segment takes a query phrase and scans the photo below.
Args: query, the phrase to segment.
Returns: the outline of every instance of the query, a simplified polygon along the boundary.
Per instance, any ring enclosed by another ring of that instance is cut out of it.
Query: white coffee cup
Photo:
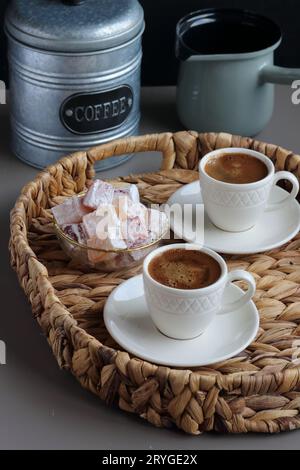
[[[212,250],[192,244],[179,243],[161,247],[153,251],[145,258],[143,266],[143,276],[145,297],[150,315],[157,328],[164,334],[172,338],[185,340],[195,338],[204,332],[213,320],[217,314],[221,314],[231,312],[238,309],[248,302],[253,297],[256,288],[253,276],[248,272],[241,270],[236,270],[228,273],[227,265],[222,257]],[[214,283],[204,288],[192,289],[180,289],[169,287],[158,282],[149,274],[149,263],[156,257],[169,250],[176,249],[196,250],[207,254],[213,258],[219,263],[221,270],[221,274],[218,280]],[[228,283],[238,280],[244,280],[248,285],[248,290],[238,300],[228,303],[223,303],[223,297],[224,291]]]
[[[216,150],[205,155],[201,160],[199,164],[199,171],[201,191],[205,210],[213,224],[226,231],[234,232],[245,231],[253,227],[266,210],[275,210],[285,204],[292,199],[296,198],[299,191],[299,183],[296,177],[292,173],[285,171],[280,171],[275,173],[275,169],[271,160],[261,153],[252,150],[241,148],[225,148]],[[210,159],[221,155],[234,153],[250,155],[264,162],[269,172],[266,177],[256,182],[245,184],[233,184],[220,181],[213,178],[206,173],[205,166]],[[271,204],[268,202],[272,187],[280,180],[289,180],[292,184],[292,191],[280,202]]]

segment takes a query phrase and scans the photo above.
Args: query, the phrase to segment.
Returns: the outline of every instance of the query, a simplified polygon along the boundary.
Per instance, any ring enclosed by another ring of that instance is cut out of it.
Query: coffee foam
[[[174,249],[170,249],[153,258],[148,267],[149,273],[152,278],[161,284],[174,288],[181,289],[197,289],[205,287],[212,284],[217,281],[221,274],[221,269],[219,263],[212,257],[204,253],[197,250]]]
[[[205,166],[205,171],[210,177],[223,182],[234,184],[246,184],[259,181],[265,178],[268,174],[268,169],[264,162],[257,158],[249,154],[237,153],[227,153],[212,157],[208,160]]]

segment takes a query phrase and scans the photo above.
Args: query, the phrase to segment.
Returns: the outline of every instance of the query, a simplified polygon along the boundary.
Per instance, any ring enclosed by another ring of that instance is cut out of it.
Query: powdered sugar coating
[[[139,202],[134,202],[126,196],[122,196],[113,200],[113,204],[120,220],[122,221],[136,217],[138,217],[145,222],[147,213],[147,209],[144,205]]]
[[[96,209],[102,204],[111,204],[113,200],[114,190],[112,185],[97,178],[90,187],[84,198],[83,202],[85,206],[91,209]]]
[[[128,248],[131,248],[145,244],[149,237],[147,226],[144,220],[137,216],[136,217],[128,218],[122,222],[122,233],[125,240]]]
[[[51,210],[57,222],[60,226],[68,224],[72,224],[81,223],[83,216],[89,213],[91,209],[89,209],[83,205],[83,199],[77,196],[73,196],[75,197],[68,198],[62,203],[52,208]]]

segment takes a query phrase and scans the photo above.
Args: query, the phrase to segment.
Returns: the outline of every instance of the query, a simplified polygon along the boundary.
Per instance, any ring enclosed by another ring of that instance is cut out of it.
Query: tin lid
[[[108,49],[125,43],[143,31],[144,25],[143,9],[137,0],[25,0],[12,0],[7,10],[5,27],[8,35],[25,44],[36,48],[50,51],[71,52],[85,52]]]

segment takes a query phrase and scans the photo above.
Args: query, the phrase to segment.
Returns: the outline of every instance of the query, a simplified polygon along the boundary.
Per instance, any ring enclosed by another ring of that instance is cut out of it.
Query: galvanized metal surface
[[[41,168],[56,161],[62,155],[122,137],[137,134],[140,116],[140,90],[141,38],[143,30],[143,19],[141,6],[134,0],[123,0],[116,2],[101,0],[89,0],[78,6],[68,6],[60,2],[52,2],[48,0],[28,0],[28,16],[20,0],[14,0],[7,16],[6,26],[9,41],[12,138],[12,149],[17,156],[31,165]],[[51,28],[60,9],[64,15],[67,8],[70,12],[64,29],[59,18],[55,30],[56,36]],[[129,156],[111,159],[99,164],[100,169],[110,168],[127,160]],[[101,15],[103,26],[96,19],[99,6],[103,8]],[[18,12],[17,6],[22,13],[22,18],[12,16]],[[110,5],[117,3],[121,6],[117,14],[115,6]],[[134,24],[132,28],[126,31],[126,26]],[[18,30],[21,34],[12,35]],[[36,41],[40,34],[40,43]]]
[[[137,0],[85,0],[78,5],[64,0],[11,0],[6,17],[6,28],[11,36],[23,43],[43,50],[78,52],[96,51],[110,48],[125,43],[139,34],[143,26],[143,10]]]

